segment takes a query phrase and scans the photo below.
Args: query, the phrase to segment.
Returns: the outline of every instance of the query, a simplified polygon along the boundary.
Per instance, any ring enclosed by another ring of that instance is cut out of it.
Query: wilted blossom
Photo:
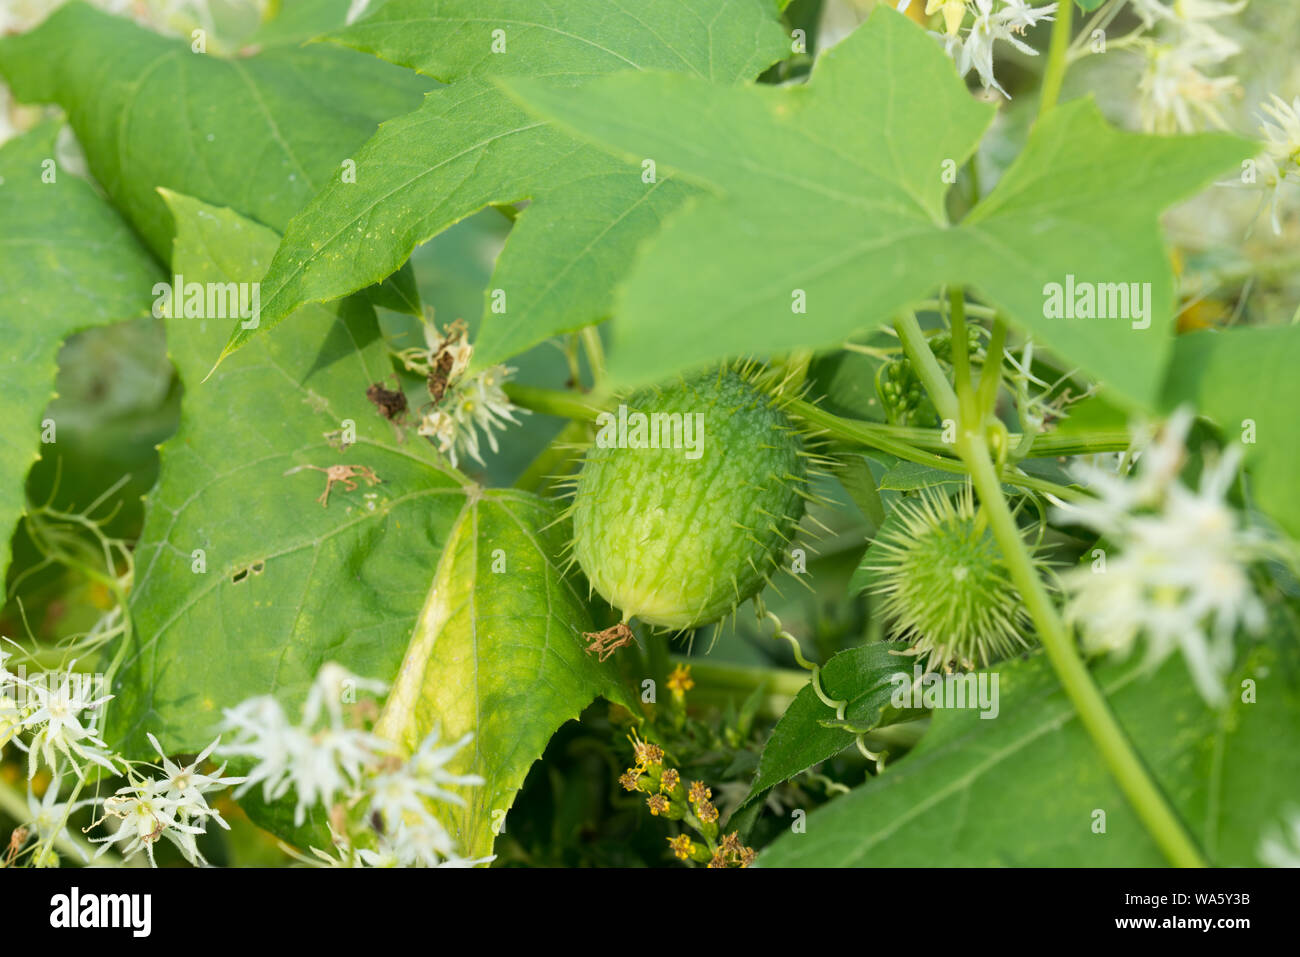
[[[497,452],[499,447],[495,432],[505,429],[507,423],[520,424],[514,413],[526,411],[516,408],[505,394],[503,385],[516,370],[504,365],[495,365],[474,376],[465,378],[474,349],[468,341],[466,325],[458,320],[440,334],[431,321],[424,326],[428,350],[410,350],[403,354],[408,366],[430,376],[437,394],[436,402],[420,418],[416,433],[432,441],[455,468],[464,454],[483,465],[479,431],[483,433],[492,452]]]

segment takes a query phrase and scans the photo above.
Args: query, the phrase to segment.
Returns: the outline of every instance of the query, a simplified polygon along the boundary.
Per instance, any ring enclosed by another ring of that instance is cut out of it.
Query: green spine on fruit
[[[599,430],[578,477],[573,507],[573,553],[596,592],[625,615],[657,627],[686,630],[720,619],[757,593],[779,565],[796,523],[802,515],[808,474],[805,446],[776,399],[736,370],[725,368],[634,394],[598,422]],[[618,447],[650,443],[649,428],[638,437],[634,429],[638,412],[650,423],[654,415],[702,416],[698,458],[691,448]]]

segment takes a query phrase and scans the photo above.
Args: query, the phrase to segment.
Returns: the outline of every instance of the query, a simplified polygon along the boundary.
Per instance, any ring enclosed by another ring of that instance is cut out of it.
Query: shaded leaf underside
[[[53,397],[58,351],[65,338],[76,330],[149,314],[152,284],[162,275],[157,265],[112,208],[104,202],[89,183],[54,165],[57,124],[49,123],[0,147],[0,402],[5,412],[0,418],[0,582],[8,565],[12,535],[25,507],[25,475],[40,453],[42,412]],[[52,172],[54,182],[42,180]]]
[[[627,69],[676,69],[724,84],[751,78],[788,51],[788,40],[767,0],[576,0],[560,5],[521,6],[504,0],[396,0],[332,37],[337,41],[418,70],[451,85],[429,95],[418,112],[387,122],[357,155],[357,184],[332,183],[290,224],[267,278],[264,303],[267,326],[275,324],[304,302],[334,299],[393,271],[417,245],[484,206],[530,200],[498,260],[491,288],[504,291],[504,312],[487,309],[473,360],[481,369],[557,334],[595,322],[607,316],[612,287],[628,266],[639,242],[653,233],[692,190],[663,176],[644,183],[642,164],[613,158],[530,116],[496,85],[497,78],[521,74],[553,76],[565,81]],[[252,336],[237,332],[228,348],[238,348]],[[504,52],[492,52],[500,29]]]
[[[1027,331],[1137,405],[1154,405],[1171,342],[1173,281],[1156,214],[1255,150],[1249,142],[1229,136],[1153,137],[1117,132],[1088,99],[1060,105],[1038,121],[1023,152],[994,189],[959,226],[947,224],[943,200],[952,174],[972,154],[994,113],[972,99],[939,45],[906,18],[880,6],[863,26],[818,59],[808,85],[724,87],[679,74],[626,72],[573,85],[530,77],[509,77],[507,85],[539,118],[555,120],[624,157],[654,157],[661,167],[714,191],[674,218],[645,247],[617,296],[610,371],[620,385],[634,385],[733,355],[835,345],[856,332],[879,325],[947,283],[968,286]],[[1140,305],[1119,306],[1112,318],[1068,319],[1048,315],[1045,288],[1070,277],[1095,284],[1149,284],[1149,328],[1138,328]]]

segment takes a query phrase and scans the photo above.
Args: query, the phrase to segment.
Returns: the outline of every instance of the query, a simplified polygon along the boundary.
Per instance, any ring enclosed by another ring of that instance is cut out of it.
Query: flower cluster
[[[67,759],[78,779],[84,779],[85,772],[78,760],[98,765],[113,773],[120,772],[105,742],[98,737],[97,727],[101,707],[114,696],[98,693],[95,677],[72,671],[75,662],[65,671],[37,675],[30,678],[10,672],[4,665],[13,655],[0,649],[0,748],[10,741],[28,754],[28,778],[34,777],[41,763],[57,774],[60,769],[60,758]]]
[[[416,432],[429,439],[456,467],[462,454],[483,465],[480,430],[494,454],[499,448],[495,431],[504,429],[507,423],[520,424],[514,413],[521,411],[510,402],[503,389],[504,384],[516,370],[504,365],[496,365],[475,376],[465,377],[474,348],[469,344],[466,324],[459,319],[440,333],[432,322],[425,323],[426,349],[412,349],[399,354],[407,367],[426,376],[433,403],[421,417]]]
[[[95,803],[91,800],[59,802],[59,798],[62,788],[62,777],[56,774],[51,779],[39,801],[36,796],[29,781],[27,801],[30,816],[24,837],[35,837],[38,845],[50,845],[58,837],[62,837],[66,830],[66,822],[70,814]],[[84,863],[89,863],[89,856],[81,846],[76,848]],[[11,849],[16,852],[17,847]]]
[[[231,741],[220,750],[224,757],[252,761],[252,766],[236,797],[261,784],[264,800],[273,802],[295,791],[295,826],[302,826],[308,809],[319,803],[329,808],[341,794],[359,786],[365,769],[382,761],[389,744],[366,731],[345,726],[341,698],[344,689],[338,686],[349,678],[338,665],[324,665],[309,692],[300,724],[292,723],[275,697],[260,695],[226,711],[222,731],[232,733]],[[355,686],[357,691],[380,690],[369,682]]]
[[[700,780],[686,786],[679,771],[664,764],[665,755],[661,746],[639,739],[634,732],[631,738],[636,763],[618,779],[626,791],[647,794],[646,803],[651,815],[684,823],[699,835],[699,841],[684,832],[667,840],[671,851],[679,860],[705,864],[711,868],[748,867],[756,857],[753,849],[743,845],[737,831],[719,837],[719,813],[712,801],[712,791]]]
[[[96,824],[113,817],[118,823],[116,830],[108,835],[90,840],[101,845],[96,858],[115,845],[124,859],[130,859],[143,850],[154,864],[154,844],[164,836],[178,848],[185,860],[195,866],[208,864],[197,848],[197,837],[205,833],[208,821],[214,821],[227,831],[230,827],[218,810],[209,806],[206,795],[243,782],[241,777],[223,777],[225,764],[209,775],[199,769],[220,743],[219,737],[186,765],[179,765],[169,759],[155,737],[149,733],[148,738],[162,761],[161,765],[152,766],[159,776],[140,776],[138,763],[128,770],[129,783],[104,800],[103,815]]]
[[[943,33],[932,33],[942,44],[947,54],[956,62],[959,73],[964,76],[974,68],[985,90],[993,88],[1009,99],[1009,95],[996,80],[993,69],[994,43],[999,40],[1009,43],[1024,54],[1036,56],[1037,52],[1020,38],[1026,30],[1040,23],[1052,21],[1059,4],[1052,3],[1037,7],[1032,6],[1024,0],[928,0],[924,11],[927,16],[942,13],[944,28]],[[972,23],[964,28],[967,11],[973,13]],[[898,6],[905,11],[911,0],[906,0]]]
[[[690,691],[696,684],[691,676],[691,666],[680,662],[675,665],[666,682],[674,701],[679,708],[684,707],[686,693]]]
[[[1144,68],[1139,84],[1140,109],[1144,130],[1157,133],[1192,132],[1204,121],[1221,128],[1227,127],[1217,107],[1223,98],[1240,89],[1236,76],[1210,76],[1205,71],[1216,67],[1240,52],[1240,45],[1214,28],[1210,23],[1237,13],[1246,6],[1246,0],[1234,3],[1217,0],[1177,0],[1170,6],[1156,0],[1134,0],[1134,8],[1143,21],[1144,28],[1155,33],[1139,37],[1133,45],[1144,57]]]
[[[1147,666],[1154,667],[1180,648],[1199,693],[1214,706],[1225,701],[1224,679],[1234,660],[1233,636],[1241,628],[1256,632],[1265,624],[1265,609],[1252,584],[1250,566],[1266,555],[1267,542],[1258,531],[1245,527],[1236,513],[1224,500],[1240,465],[1240,448],[1232,448],[1203,469],[1198,490],[1188,489],[1178,478],[1185,456],[1185,439],[1194,417],[1185,409],[1176,413],[1141,457],[1137,477],[1127,478],[1092,467],[1080,467],[1077,475],[1099,495],[1093,502],[1057,505],[1062,519],[1089,527],[1103,536],[1114,555],[1102,553],[1092,565],[1075,568],[1061,577],[1068,594],[1067,619],[1078,628],[1085,650],[1128,656],[1140,635],[1145,635]]]
[[[104,800],[97,826],[112,818],[118,823],[114,833],[90,840],[101,845],[96,858],[113,846],[127,859],[144,850],[152,862],[154,844],[164,836],[178,847],[186,860],[195,865],[205,863],[194,842],[212,819],[227,828],[220,814],[208,805],[204,794],[239,782],[243,779],[221,777],[224,768],[209,776],[198,770],[216,745],[216,741],[185,767],[168,760],[154,736],[148,736],[163,762],[160,766],[131,761],[111,751],[97,735],[96,728],[103,707],[113,696],[92,691],[100,677],[81,674],[71,669],[28,677],[10,672],[4,665],[11,655],[0,651],[0,746],[11,740],[28,754],[28,780],[34,779],[41,764],[49,768],[51,777],[39,802],[31,782],[28,788],[28,807],[31,817],[23,829],[23,842],[34,836],[38,849],[33,858],[38,865],[54,863],[53,844],[73,849],[87,862],[86,846],[70,837],[66,825],[71,814],[96,802],[76,799],[89,769],[82,762],[93,763],[113,775],[126,774],[129,783]],[[65,771],[70,769],[78,782],[71,798],[61,801]],[[141,769],[155,769],[161,777],[142,775]]]
[[[1274,94],[1269,102],[1260,107],[1267,117],[1260,126],[1265,138],[1264,151],[1257,159],[1257,165],[1262,176],[1262,185],[1270,190],[1270,221],[1274,234],[1282,234],[1278,206],[1283,186],[1300,184],[1300,96],[1295,97],[1290,104]]]
[[[7,669],[6,663],[13,655],[0,646],[0,750],[22,730],[25,715],[14,694],[18,687],[21,679]]]
[[[235,797],[260,784],[266,801],[282,799],[292,791],[295,801],[295,825],[302,825],[311,807],[323,807],[328,813],[338,858],[317,852],[327,863],[363,866],[436,866],[481,863],[460,858],[451,837],[429,807],[429,802],[464,804],[464,799],[446,788],[483,784],[480,776],[449,773],[446,766],[473,735],[447,745],[439,745],[440,730],[434,729],[407,760],[401,759],[392,743],[359,725],[359,715],[345,713],[344,703],[357,704],[357,693],[383,693],[385,685],[357,678],[336,664],[325,664],[310,690],[299,723],[291,722],[278,702],[269,696],[253,698],[225,712],[224,730],[234,733],[231,743],[220,749],[221,755],[253,762]]]
[[[11,863],[35,840],[34,864],[55,863],[54,845],[77,852],[87,862],[114,850],[126,861],[143,852],[153,864],[157,842],[166,838],[192,866],[208,864],[196,843],[211,823],[230,829],[219,810],[208,803],[214,794],[236,787],[236,797],[259,785],[267,802],[294,795],[296,825],[303,824],[311,807],[325,809],[339,859],[315,852],[330,863],[357,866],[466,866],[487,861],[460,858],[454,841],[432,810],[433,802],[464,805],[464,798],[449,789],[483,784],[480,776],[452,773],[447,766],[473,735],[441,745],[437,728],[406,758],[393,744],[362,725],[376,712],[373,700],[356,696],[384,693],[384,684],[359,678],[334,663],[324,664],[310,688],[298,723],[291,722],[278,702],[268,696],[255,697],[225,711],[224,733],[232,736],[226,745],[219,737],[186,764],[173,761],[154,735],[147,734],[160,763],[130,760],[109,750],[94,732],[99,709],[112,696],[92,694],[90,677],[70,671],[30,677],[8,671],[11,654],[0,650],[0,748],[10,741],[29,753],[29,775],[34,779],[39,759],[51,769],[51,779],[39,801],[29,784],[28,809],[31,816],[14,834],[4,861]],[[107,833],[89,839],[99,846],[92,859],[85,844],[67,831],[70,814],[100,802],[76,799],[87,779],[80,758],[126,778],[127,783],[103,800],[93,827],[105,826]],[[248,763],[245,776],[225,776],[226,765],[205,771],[212,755]],[[73,769],[78,782],[70,797],[61,801],[65,768]]]
[[[476,786],[484,783],[481,776],[451,773],[446,766],[473,737],[468,733],[454,743],[439,744],[440,732],[435,728],[410,758],[403,762],[390,759],[370,781],[361,802],[362,816],[377,830],[376,847],[357,850],[361,862],[368,866],[406,867],[443,866],[463,867],[488,862],[493,858],[467,859],[459,856],[453,840],[440,822],[429,810],[429,802],[438,801],[463,806],[465,799],[446,788],[453,786]]]

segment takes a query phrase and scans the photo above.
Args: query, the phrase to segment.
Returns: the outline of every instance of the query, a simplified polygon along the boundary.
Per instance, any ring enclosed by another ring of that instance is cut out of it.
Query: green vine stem
[[[27,804],[26,795],[18,790],[17,786],[5,781],[0,781],[0,809],[15,821],[19,826],[28,821],[30,812]],[[53,834],[53,845],[62,852],[76,857],[78,861],[92,859],[98,849],[62,829],[59,833]],[[105,853],[96,862],[96,866],[121,867],[121,860],[111,853]],[[38,849],[40,860],[48,862],[49,845]]]
[[[833,437],[875,447],[877,442],[905,443],[915,450],[954,453],[953,445],[944,441],[940,430],[915,427],[890,425],[835,415],[803,400],[791,400],[785,408],[800,417],[817,424]],[[1034,436],[1029,456],[1039,458],[1090,454],[1127,450],[1133,438],[1127,430],[1099,430],[1086,433],[1068,434],[1050,434]],[[997,384],[997,375],[981,379],[981,395],[989,397],[986,406],[991,407]],[[1023,433],[1010,433],[1009,438],[1014,444],[1024,438]]]
[[[809,684],[820,701],[835,712],[836,720],[842,723],[846,721],[846,711],[849,702],[845,699],[834,699],[827,694],[820,681],[821,669],[819,665],[806,659],[797,638],[784,629],[779,617],[774,613],[767,610],[760,596],[755,596],[754,603],[759,617],[771,621],[774,626],[774,638],[787,641],[799,666],[810,672]],[[871,751],[865,744],[865,732],[856,732],[855,737],[855,744],[860,753],[869,760],[875,762],[877,774],[884,768],[883,753]]]
[[[594,392],[600,393],[604,390],[607,376],[604,349],[598,327],[594,325],[587,325],[581,331],[580,336],[591,372]]]
[[[85,514],[63,512],[46,506],[34,509],[29,513],[28,522],[35,540],[52,548],[55,560],[105,587],[112,595],[116,605],[122,609],[122,631],[116,638],[117,647],[104,675],[105,685],[116,694],[116,676],[132,645],[133,628],[128,603],[128,594],[135,575],[131,552],[120,546],[117,551],[127,568],[117,577],[94,566],[91,559],[84,560],[67,548],[61,548],[52,542],[48,524],[61,522],[79,526],[99,543],[100,556],[110,571],[115,567],[113,543],[105,537],[98,522],[88,516],[95,508],[93,504]],[[35,866],[45,866],[53,847],[67,828],[72,808],[79,798],[87,782],[85,778],[79,778],[65,802],[65,812],[54,833],[37,848],[34,854]],[[105,703],[99,714],[99,728],[104,726],[109,702]],[[99,779],[104,773],[97,768],[86,772]]]
[[[567,391],[536,387],[508,381],[502,388],[510,401],[516,405],[534,412],[583,421],[593,420],[602,409],[603,403],[594,397]]]
[[[936,409],[942,417],[956,421],[959,411],[957,398],[936,358],[930,349],[924,333],[921,329],[913,312],[903,312],[895,319],[894,326],[918,376],[922,381]]]
[[[987,353],[989,358],[982,370],[977,389],[977,404],[984,415],[994,414],[998,389],[1001,382],[1002,360],[1008,329],[1006,322],[995,317]],[[1069,451],[1046,451],[1062,446],[1055,440],[1071,438],[1067,436],[1042,436],[1034,435],[1025,455],[1033,455],[1035,446],[1040,450],[1038,454],[1070,455],[1087,453]],[[1127,431],[1114,433],[1114,442],[1124,441],[1126,449],[1130,439]],[[1086,449],[1088,453],[1101,450],[1093,447]],[[1014,443],[1016,437],[1008,437]]]
[[[1145,768],[1074,647],[1070,635],[1050,599],[1026,551],[1014,519],[1001,492],[1001,487],[986,448],[972,433],[959,433],[959,442],[968,458],[973,483],[989,517],[990,527],[1004,555],[1012,577],[1036,625],[1047,656],[1095,746],[1147,829],[1172,865],[1184,867],[1205,866],[1199,850]]]
[[[1146,769],[1084,664],[1034,565],[1002,491],[1002,481],[990,457],[981,420],[958,422],[957,450],[969,467],[972,481],[1013,580],[1035,624],[1047,656],[1089,736],[1135,812],[1171,864],[1183,867],[1206,866],[1200,851]],[[913,315],[905,314],[896,321],[896,328],[937,409],[974,408],[973,395],[961,403],[937,364]],[[954,338],[964,335],[964,328],[953,328]]]
[[[1039,115],[1042,116],[1055,106],[1058,100],[1065,72],[1068,65],[1068,53],[1071,39],[1073,11],[1073,0],[1069,0],[1058,4],[1050,40],[1047,63],[1043,80],[1039,106]]]
[[[689,665],[696,686],[691,693],[692,700],[698,704],[724,706],[728,700],[738,697],[744,698],[761,686],[765,688],[758,710],[765,718],[776,719],[782,715],[797,694],[807,683],[807,675],[804,671],[787,668],[764,667],[732,664],[711,661],[697,657],[673,654],[668,657],[669,663]]]
[[[880,450],[904,460],[959,475],[966,475],[966,465],[954,458],[919,449],[898,436],[898,427],[838,416],[802,399],[789,399],[784,408],[831,437],[850,444]],[[506,395],[516,405],[535,412],[585,421],[592,419],[602,409],[596,401],[565,391],[510,383],[506,385]],[[1052,445],[1052,455],[1078,455],[1090,452],[1124,450],[1131,444],[1127,433],[1105,433],[1094,436],[1066,436]],[[1046,493],[1071,501],[1087,498],[1086,494],[1048,480],[1026,475],[1009,468],[1002,473],[1002,481],[1017,488]],[[957,451],[932,430],[918,429],[914,432],[927,433],[927,440],[950,452]]]
[[[949,290],[949,308],[948,313],[952,334],[950,338],[952,349],[952,362],[959,395],[970,394],[970,370],[969,341],[966,333],[965,304],[964,294],[959,287],[954,287]],[[1000,359],[1000,350],[996,354]]]
[[[786,711],[797,694],[809,684],[807,671],[793,669],[740,665],[709,661],[693,656],[673,654],[668,657],[668,663],[689,665],[696,686],[690,694],[694,705],[725,707],[729,701],[746,697],[759,687],[765,689],[757,710],[758,714],[770,720],[778,720]],[[871,754],[874,762],[876,752],[908,750],[919,741],[929,724],[929,717],[923,717],[878,727],[860,735],[866,754]]]
[[[804,400],[790,399],[783,404],[786,410],[832,438],[849,445],[877,449],[901,459],[958,475],[967,474],[967,468],[955,455],[955,445],[944,442],[939,430],[895,426],[838,416]],[[504,388],[512,403],[535,412],[584,421],[592,420],[604,405],[599,399],[566,391],[509,383]],[[1126,450],[1132,442],[1128,431],[1113,430],[1069,435],[1041,435],[1034,438],[1029,456],[1054,457]],[[1088,497],[1078,490],[1006,468],[1001,479],[1008,485],[1055,495],[1068,501]],[[1013,446],[1022,439],[1018,432],[1007,437]]]

